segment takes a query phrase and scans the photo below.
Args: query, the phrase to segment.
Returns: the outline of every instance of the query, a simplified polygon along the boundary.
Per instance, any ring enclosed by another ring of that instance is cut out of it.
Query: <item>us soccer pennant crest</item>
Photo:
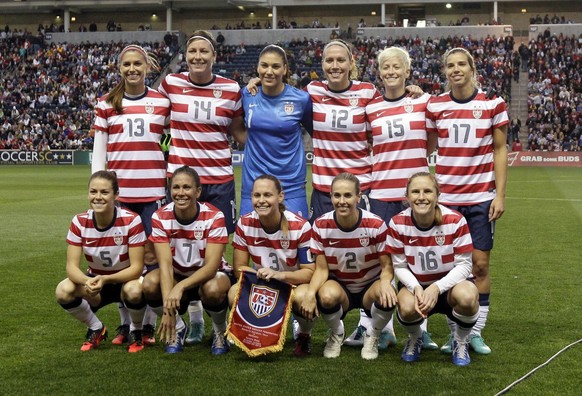
[[[254,272],[242,271],[239,280],[239,288],[229,316],[229,322],[226,334],[229,340],[246,352],[248,356],[253,357],[273,352],[280,352],[283,348],[288,323],[291,313],[291,308],[293,293],[293,286],[289,284],[272,279],[267,281],[258,278]]]

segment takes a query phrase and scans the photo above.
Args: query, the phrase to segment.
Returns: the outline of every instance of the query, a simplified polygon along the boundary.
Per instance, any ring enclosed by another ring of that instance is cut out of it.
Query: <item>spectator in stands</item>
[[[91,22],[91,24],[89,26],[89,32],[96,32],[97,30],[97,24],[95,22]]]

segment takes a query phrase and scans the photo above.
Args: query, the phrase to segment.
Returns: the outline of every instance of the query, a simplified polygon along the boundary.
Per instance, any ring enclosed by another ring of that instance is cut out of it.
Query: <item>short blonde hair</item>
[[[406,69],[410,70],[411,66],[411,62],[409,54],[407,51],[399,47],[388,47],[381,51],[378,56],[378,68],[381,69],[382,65],[388,58],[395,57],[399,58]]]

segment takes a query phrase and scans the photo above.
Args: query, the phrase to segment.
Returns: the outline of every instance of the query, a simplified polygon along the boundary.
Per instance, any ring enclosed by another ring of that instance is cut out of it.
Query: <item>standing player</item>
[[[362,195],[358,178],[350,173],[342,173],[335,177],[332,183],[331,199],[335,209],[316,219],[313,226],[311,249],[316,261],[316,267],[302,305],[302,315],[309,320],[321,313],[331,331],[323,353],[325,358],[335,358],[339,356],[344,337],[344,327],[342,319],[350,309],[363,308],[372,316],[372,325],[367,330],[361,354],[362,358],[367,360],[376,359],[378,355],[378,344],[381,332],[390,319],[397,302],[395,289],[392,284],[393,276],[392,262],[385,251],[387,228],[384,221],[372,213],[357,207]]]
[[[89,181],[88,197],[90,206],[89,210],[74,217],[67,236],[67,278],[59,283],[55,292],[57,301],[66,311],[88,327],[86,341],[81,348],[81,352],[97,348],[107,337],[107,328],[95,314],[98,309],[113,302],[123,302],[129,312],[131,319],[129,338],[129,352],[138,352],[144,348],[142,341],[142,320],[145,308],[139,279],[144,267],[143,261],[146,238],[140,218],[137,214],[122,208],[117,208],[115,202],[119,194],[119,185],[114,172],[98,171],[92,175]],[[84,254],[89,266],[85,273],[81,268],[81,258]]]
[[[170,113],[170,104],[168,99],[145,85],[145,79],[150,70],[159,70],[158,61],[140,46],[131,44],[125,47],[120,53],[118,64],[121,80],[109,93],[100,99],[96,107],[96,114],[94,126],[95,136],[92,164],[92,173],[106,168],[117,173],[120,189],[118,200],[122,206],[139,214],[147,236],[151,235],[151,216],[162,204],[165,197],[166,175],[166,163],[159,144]],[[112,342],[119,345],[127,341],[129,333],[129,316],[121,303],[119,308],[122,319],[122,324]],[[144,344],[155,344],[155,315],[147,315],[143,328]],[[144,261],[147,267],[153,268],[157,264],[153,245],[149,241],[145,246],[145,254]]]
[[[211,33],[203,30],[196,30],[188,40],[186,46],[186,59],[189,71],[181,73],[168,75],[159,87],[159,91],[171,100],[171,118],[170,127],[172,140],[168,160],[167,176],[170,177],[175,170],[184,165],[190,166],[200,175],[201,183],[200,201],[210,203],[223,212],[228,233],[233,234],[236,222],[236,209],[235,186],[229,142],[229,135],[243,145],[246,137],[244,129],[239,85],[234,81],[212,73],[212,67],[216,59],[216,51],[217,45]],[[191,342],[201,342],[203,335],[203,311],[194,304],[190,308],[191,330],[187,340]]]
[[[185,312],[190,301],[200,300],[212,320],[214,335],[211,351],[215,356],[226,353],[230,350],[224,335],[226,329],[227,293],[232,284],[229,276],[230,270],[223,256],[228,237],[222,212],[212,205],[198,201],[201,191],[200,178],[196,172],[186,165],[175,170],[169,184],[173,202],[155,212],[152,219],[152,232],[150,239],[154,244],[159,263],[159,268],[148,273],[143,280],[143,291],[148,303],[161,318],[158,333],[166,344],[166,353],[177,353],[182,351],[187,331],[186,322],[179,316]]]
[[[368,133],[365,116],[365,107],[375,97],[380,95],[373,84],[357,81],[358,70],[352,55],[351,46],[342,40],[332,40],[323,48],[322,67],[326,81],[312,81],[306,88],[313,101],[313,142],[314,156],[312,168],[313,191],[311,196],[310,221],[334,209],[330,197],[330,186],[334,177],[343,172],[348,172],[358,177],[363,193],[359,206],[369,210],[368,195],[371,183],[372,165],[368,140]]]
[[[401,356],[404,361],[411,362],[419,360],[422,343],[422,332],[420,325],[423,320],[434,313],[442,313],[457,324],[453,338],[453,364],[464,367],[470,363],[468,340],[469,334],[479,315],[478,291],[476,286],[466,279],[471,275],[471,253],[473,249],[469,230],[465,219],[461,214],[438,204],[439,191],[435,177],[427,172],[420,172],[411,176],[406,187],[406,195],[410,207],[393,217],[389,225],[387,250],[392,256],[395,274],[402,285],[398,294],[398,319],[410,335]]]
[[[257,272],[257,277],[265,279],[277,279],[297,286],[294,290],[294,298],[292,307],[294,318],[298,321],[299,331],[295,343],[294,355],[300,357],[311,354],[311,331],[315,322],[302,317],[300,308],[308,285],[313,273],[314,265],[309,252],[311,237],[311,226],[305,219],[285,209],[284,200],[284,194],[281,183],[277,178],[271,175],[261,175],[254,181],[252,195],[253,211],[241,217],[238,221],[233,241],[234,253],[234,268],[237,273],[241,269],[250,269],[250,261]],[[235,284],[229,293],[229,300],[233,301],[239,286]]]
[[[186,46],[186,60],[190,71],[168,75],[159,87],[159,91],[171,100],[171,116],[170,127],[172,142],[169,152],[167,174],[169,178],[177,168],[185,165],[191,167],[200,175],[201,185],[200,201],[211,203],[224,213],[228,234],[234,232],[236,217],[235,190],[234,179],[228,136],[230,135],[243,145],[247,134],[244,130],[240,89],[237,82],[212,73],[212,67],[216,57],[216,43],[211,33],[198,29],[188,40]]]
[[[312,103],[308,94],[287,84],[289,73],[287,58],[284,49],[276,45],[268,45],[261,51],[257,70],[261,81],[255,96],[246,89],[243,90],[242,97],[246,126],[248,133],[244,151],[242,175],[241,215],[252,212],[251,193],[254,180],[262,174],[270,174],[279,179],[285,192],[285,206],[291,211],[305,218],[308,217],[306,189],[306,164],[301,125],[312,133]]]
[[[436,167],[436,177],[441,189],[441,203],[461,212],[467,220],[474,246],[473,257],[473,273],[479,293],[480,313],[479,321],[473,328],[469,344],[478,354],[488,354],[492,351],[485,343],[480,333],[485,326],[489,309],[490,293],[489,263],[493,240],[495,221],[501,217],[505,210],[505,198],[507,175],[507,150],[506,145],[507,125],[509,121],[505,103],[502,98],[488,99],[485,93],[477,86],[475,61],[467,50],[460,48],[453,48],[443,55],[444,72],[447,79],[447,92],[431,99],[427,107],[426,119],[428,132],[436,132],[438,136],[438,153]],[[451,337],[448,343],[441,349],[446,352],[451,353]]]
[[[409,176],[420,171],[428,172],[427,154],[432,153],[436,145],[436,134],[432,133],[427,139],[425,116],[426,105],[431,97],[426,93],[417,98],[412,98],[407,95],[405,85],[410,73],[411,66],[409,54],[403,48],[391,47],[383,50],[378,56],[379,75],[384,85],[384,95],[373,99],[366,107],[366,118],[372,130],[372,146],[373,150],[371,191],[369,195],[371,211],[388,223],[393,216],[405,209],[404,205],[406,185]],[[426,330],[426,323],[423,323],[423,349],[438,349],[437,344],[433,342]],[[362,334],[366,327],[358,329]]]

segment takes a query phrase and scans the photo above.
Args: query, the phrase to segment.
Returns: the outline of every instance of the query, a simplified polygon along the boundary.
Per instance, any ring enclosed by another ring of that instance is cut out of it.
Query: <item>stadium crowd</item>
[[[528,118],[526,122],[529,131],[527,146],[528,150],[563,151],[580,151],[582,132],[582,78],[581,74],[582,66],[582,37],[558,35],[551,35],[545,32],[530,42],[528,46],[529,59],[528,68]]]
[[[35,40],[35,35],[9,37],[0,41],[0,61],[3,77],[0,81],[0,149],[36,150],[59,149],[68,149],[91,150],[93,141],[91,131],[93,120],[93,109],[98,98],[111,89],[118,81],[119,76],[116,67],[116,56],[127,43],[118,43],[44,44]],[[154,53],[163,67],[170,61],[177,51],[176,47],[168,46],[165,42],[141,44],[149,51]],[[157,75],[151,74],[148,84],[153,83]]]
[[[430,94],[440,94],[443,90],[444,80],[440,74],[441,56],[447,48],[460,47],[469,49],[475,58],[479,82],[486,87],[491,87],[509,103],[511,96],[511,79],[519,80],[519,70],[528,71],[528,117],[525,123],[529,130],[526,150],[578,151],[581,147],[582,87],[580,72],[582,37],[555,35],[546,30],[538,38],[515,49],[513,37],[451,37],[429,38],[425,40],[419,37],[359,37],[352,41],[355,57],[362,81],[370,81],[382,90],[382,84],[377,77],[377,54],[387,46],[400,46],[410,53],[413,70],[408,83],[417,85]],[[3,30],[4,39],[0,40],[0,69],[4,76],[0,83],[0,149],[36,150],[53,149],[75,149],[88,150],[92,148],[91,126],[95,101],[116,83],[118,77],[115,67],[116,56],[125,43],[45,44],[40,36],[29,33]],[[286,49],[291,74],[289,82],[293,86],[304,87],[311,81],[320,79],[323,41],[303,37],[278,44]],[[222,45],[219,33],[217,57],[214,72],[236,80],[242,86],[256,75],[256,62],[261,46],[247,45]],[[175,71],[187,70],[183,54],[177,51],[177,43],[167,40],[143,45],[157,56],[163,69],[178,52],[179,62]],[[145,84],[151,85],[157,76],[152,74]],[[510,143],[518,138],[518,133],[511,133]]]

